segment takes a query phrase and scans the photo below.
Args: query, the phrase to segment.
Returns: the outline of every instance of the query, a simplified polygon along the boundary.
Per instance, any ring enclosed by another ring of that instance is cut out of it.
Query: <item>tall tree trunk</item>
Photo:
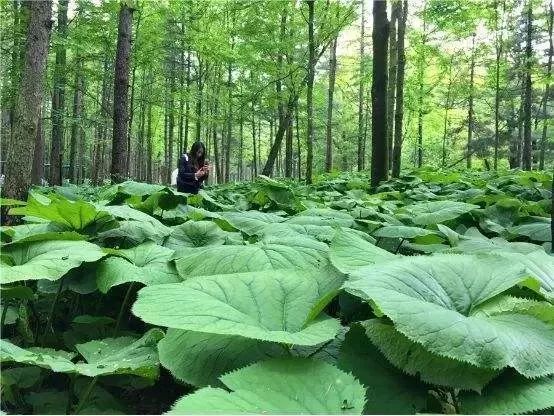
[[[67,34],[67,20],[68,0],[60,0],[58,6],[58,15],[57,32],[60,39],[56,47],[56,61],[54,71],[52,106],[52,135],[50,165],[50,181],[51,185],[61,185],[63,176],[64,128],[65,98],[66,68],[66,47],[65,42]]]
[[[49,34],[51,27],[52,1],[34,1],[26,3],[25,7],[29,7],[29,20],[25,50],[25,63],[22,75],[15,114],[15,129],[17,140],[11,140],[8,151],[7,159],[5,184],[3,189],[5,197],[19,199],[24,199],[31,182],[32,160],[29,155],[33,154],[37,137],[41,110],[44,71],[47,57]]]
[[[387,61],[388,35],[389,27],[387,17],[387,5],[386,0],[374,0],[373,5],[373,30],[372,34],[373,46],[373,51],[372,96],[372,152],[371,175],[371,187],[374,191],[380,182],[387,179],[387,122],[386,118],[387,112]]]
[[[129,109],[129,117],[127,137],[127,156],[126,154],[127,177],[131,176],[131,157],[132,147],[131,142],[135,107],[134,103],[135,99],[135,88],[136,72],[137,66],[133,61],[132,65],[131,76],[131,91]],[[132,62],[133,50],[133,46],[137,41],[139,33],[141,18],[142,14],[141,9],[138,9],[138,14],[135,27],[135,37],[131,41],[130,61]]]
[[[365,153],[363,135],[364,128],[363,124],[364,118],[364,78],[365,74],[364,63],[365,29],[365,0],[361,0],[361,28],[360,33],[359,76],[358,105],[358,156],[357,154],[358,162],[358,171],[362,171],[365,167]]]
[[[297,147],[297,177],[298,181],[301,181],[301,167],[302,161],[301,152],[300,125],[298,105],[298,101],[297,98],[294,102],[294,115],[296,131]]]
[[[240,140],[239,146],[238,165],[237,167],[238,175],[238,180],[241,181],[243,180],[243,170],[244,172],[243,155],[244,141],[243,126],[244,122],[243,117],[242,110],[241,110],[239,122],[239,142]]]
[[[146,169],[146,178],[147,182],[152,183],[153,178],[152,173],[152,161],[153,157],[152,156],[153,151],[152,128],[152,108],[153,106],[149,96],[148,107],[147,120],[146,143],[147,150]],[[149,74],[149,80],[152,80],[151,74]]]
[[[451,104],[451,92],[453,80],[452,77],[453,62],[454,58],[454,54],[451,54],[448,72],[448,82],[446,98],[445,107],[445,112],[443,128],[442,151],[442,156],[441,167],[445,168],[446,164],[446,159],[447,153],[446,146],[448,134],[449,116],[449,111]]]
[[[499,18],[498,7],[498,0],[495,0],[495,24],[496,40],[495,44],[496,50],[495,84],[495,129],[494,152],[494,159],[493,164],[494,170],[497,170],[498,165],[499,143],[499,139],[500,131],[499,133],[500,115],[500,62],[502,57],[503,43],[503,23],[505,8],[505,0],[503,0],[502,14]],[[500,21],[500,28],[499,25],[499,19]]]
[[[543,119],[540,154],[539,159],[539,169],[544,171],[545,165],[545,158],[547,139],[547,131],[550,118],[548,117],[547,108],[547,103],[549,102],[550,92],[550,83],[552,68],[552,58],[554,53],[553,42],[553,23],[554,13],[552,0],[551,0],[549,10],[548,29],[549,37],[549,50],[546,79],[545,92],[542,111]]]
[[[525,69],[524,112],[524,127],[522,165],[524,170],[532,170],[532,139],[531,134],[532,126],[531,122],[532,98],[532,81],[531,77],[533,52],[532,47],[532,21],[533,17],[532,8],[532,1],[528,0],[527,9],[527,29],[525,55]]]
[[[224,181],[229,183],[230,177],[230,163],[232,139],[233,121],[233,106],[232,83],[232,65],[230,62],[228,65],[227,83],[228,93],[228,103],[227,126],[227,131],[225,147],[224,152],[225,157],[224,172]]]
[[[146,78],[145,70],[143,70],[141,78],[140,99],[140,105],[139,109],[140,111],[137,152],[136,161],[135,165],[137,170],[136,175],[139,181],[144,181],[144,145],[145,127],[146,111],[145,90]]]
[[[173,168],[174,141],[175,119],[174,105],[175,103],[175,59],[174,52],[172,49],[169,54],[170,63],[170,72],[168,104],[169,104],[168,113],[168,152],[167,169],[165,181],[171,184],[171,175]]]
[[[253,177],[256,177],[258,173],[257,172],[257,164],[258,158],[257,154],[256,131],[255,106],[255,104],[252,100],[251,107],[252,112],[251,115],[252,143],[253,147],[253,153],[252,166],[251,170],[253,173]]]
[[[44,111],[42,107],[39,114],[37,130],[37,135],[34,147],[33,160],[31,176],[31,184],[41,185],[41,179],[44,178],[44,161],[45,145],[43,123],[43,119],[42,115]]]
[[[387,128],[387,155],[388,169],[392,170],[393,150],[393,144],[394,120],[396,85],[397,63],[397,42],[396,23],[400,16],[402,8],[402,0],[393,0],[391,16],[389,27],[390,27],[389,36],[389,63],[388,76],[387,99]]]
[[[190,113],[190,89],[191,77],[190,73],[191,67],[191,52],[189,47],[187,54],[187,60],[186,83],[186,88],[185,109],[184,132],[183,148],[181,149],[181,153],[187,152],[188,146],[189,127]]]
[[[423,116],[424,94],[425,68],[426,55],[425,51],[427,40],[427,28],[426,13],[427,1],[424,0],[423,15],[422,17],[423,21],[422,51],[418,56],[418,131],[417,154],[417,167],[420,168],[423,164]]]
[[[325,169],[326,172],[331,172],[333,163],[333,147],[332,126],[333,104],[333,100],[335,84],[337,60],[336,55],[337,43],[338,39],[336,37],[331,44],[329,64],[329,76],[328,99],[327,114],[326,137],[326,146]]]
[[[295,104],[298,100],[298,96],[294,93],[289,95],[288,101],[284,113],[284,119],[283,123],[279,123],[277,131],[275,135],[275,139],[272,147],[271,147],[267,161],[262,171],[262,175],[271,176],[276,159],[288,126],[292,119],[292,114]]]
[[[110,172],[112,181],[119,182],[125,180],[127,173],[127,155],[129,150],[127,144],[128,108],[129,70],[129,65],[131,49],[132,23],[132,15],[134,10],[126,3],[122,1],[119,13],[118,35],[115,64],[114,79],[114,97],[113,130],[112,155],[111,168]]]
[[[474,116],[473,105],[475,78],[475,31],[472,36],[471,45],[471,65],[469,73],[469,92],[467,120],[467,130],[466,167],[471,170],[471,163],[472,145],[474,125]]]
[[[314,139],[313,114],[313,89],[316,63],[315,56],[314,29],[314,4],[315,0],[306,0],[308,7],[308,65],[307,88],[307,148],[306,171],[306,183],[311,184],[312,182],[313,158],[313,143]]]
[[[408,1],[404,0],[401,9],[398,19],[397,50],[397,63],[396,86],[396,107],[394,117],[394,141],[393,156],[392,177],[399,177],[401,166],[401,152],[403,140],[403,113],[404,91],[405,65],[405,48],[404,44],[406,24],[408,9]]]
[[[72,182],[76,182],[77,179],[76,164],[78,156],[79,140],[82,130],[82,113],[83,91],[83,78],[81,57],[77,55],[76,60],[75,87],[73,101],[73,114],[71,134],[70,151],[69,178]]]
[[[195,136],[196,141],[201,141],[201,129],[202,105],[204,82],[203,61],[198,57],[197,80],[197,88],[195,114],[196,119]]]
[[[474,31],[472,38],[472,48],[471,52],[470,75],[470,83],[468,103],[468,127],[466,155],[466,166],[469,170],[472,166],[472,141],[474,126],[474,83],[475,61],[475,39],[476,35]]]

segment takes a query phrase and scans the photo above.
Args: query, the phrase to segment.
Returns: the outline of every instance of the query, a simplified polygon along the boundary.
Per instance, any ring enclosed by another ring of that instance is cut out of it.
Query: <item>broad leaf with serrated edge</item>
[[[364,409],[364,414],[415,414],[424,409],[427,387],[416,379],[402,373],[387,362],[367,337],[363,329],[358,325],[354,325],[347,334],[339,355],[338,368],[351,373],[366,387],[366,403]]]
[[[332,264],[339,270],[344,273],[351,273],[361,267],[370,265],[393,259],[394,255],[372,244],[356,235],[342,231],[338,231],[335,236],[330,245],[330,259]]]
[[[148,285],[179,282],[180,280],[170,259],[173,254],[173,250],[160,246],[152,242],[148,242],[131,249],[124,249],[118,251],[120,257],[115,256],[104,259],[98,266],[96,276],[98,289],[104,293],[107,293],[109,289],[117,285],[130,282],[138,282]]]
[[[361,414],[364,406],[364,389],[354,377],[329,364],[320,361],[296,358],[281,358],[257,363],[250,366],[222,376],[221,380],[232,392],[221,389],[204,388],[182,398],[173,405],[170,414],[204,414],[208,413],[229,414],[245,413],[264,414]]]
[[[0,264],[0,283],[4,284],[24,280],[38,280],[42,279],[57,280],[70,270],[85,262],[94,262],[106,255],[99,246],[85,241],[53,240],[4,247],[2,254],[3,260]],[[4,259],[9,259],[7,264]]]
[[[496,370],[482,369],[467,363],[429,353],[423,346],[414,342],[395,330],[393,326],[376,319],[372,319],[362,323],[367,335],[380,351],[392,364],[408,374],[414,376],[418,375],[422,381],[433,384],[461,389],[470,389],[478,391],[500,372]]]
[[[478,306],[509,289],[526,281],[524,267],[519,263],[511,264],[498,256],[445,255],[399,259],[374,267],[369,267],[355,274],[356,280],[347,282],[344,287],[351,293],[374,302],[382,313],[392,320],[397,330],[432,353],[466,362],[482,368],[499,369],[509,366],[528,377],[538,377],[554,372],[554,361],[549,358],[554,355],[554,328],[545,322],[529,315],[518,313],[506,313],[488,317],[474,314]]]
[[[312,271],[296,270],[277,270],[271,271],[205,276],[188,279],[182,283],[150,286],[139,291],[138,298],[133,307],[133,313],[146,322],[157,325],[199,332],[227,335],[236,335],[260,340],[303,345],[315,345],[333,338],[340,326],[337,320],[322,315],[312,320],[332,298],[329,294],[335,293],[342,279],[317,270]]]
[[[170,328],[165,336],[158,345],[160,360],[161,364],[171,372],[173,376],[185,382],[199,387],[203,386],[220,384],[218,379],[222,374],[271,357],[276,357],[285,354],[284,348],[276,344],[237,336],[212,334],[188,331]]]
[[[175,262],[179,275],[183,278],[194,276],[255,271],[311,267],[316,268],[324,266],[327,262],[327,255],[328,249],[327,245],[316,240],[306,237],[295,237],[291,238],[268,239],[254,244],[237,246],[233,245],[202,247],[183,250],[183,254],[176,253],[176,258]]]
[[[464,393],[459,396],[461,411],[466,414],[518,414],[534,412],[545,409],[554,408],[554,376],[549,376],[541,378],[530,380],[518,375],[508,373],[503,375],[498,379],[494,380],[490,385],[485,388],[482,394],[472,393]]]

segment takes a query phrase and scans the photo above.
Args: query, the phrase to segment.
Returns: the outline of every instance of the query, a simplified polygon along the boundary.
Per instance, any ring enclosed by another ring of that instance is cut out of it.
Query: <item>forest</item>
[[[550,0],[0,0],[0,212],[0,413],[7,414],[547,414],[554,412],[554,143],[552,70],[554,9]],[[210,177],[197,193],[180,192],[171,178],[184,155],[199,141],[205,145]]]

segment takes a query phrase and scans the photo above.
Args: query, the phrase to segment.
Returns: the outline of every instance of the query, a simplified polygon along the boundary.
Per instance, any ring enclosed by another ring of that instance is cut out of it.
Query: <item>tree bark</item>
[[[446,145],[448,133],[449,117],[449,111],[451,104],[451,92],[453,80],[452,79],[452,71],[454,56],[452,53],[450,60],[449,68],[448,73],[448,82],[446,99],[445,106],[445,112],[443,128],[442,151],[442,157],[441,166],[443,169],[446,165],[446,158],[447,154]]]
[[[311,184],[312,182],[313,158],[313,143],[314,139],[313,114],[313,89],[316,63],[315,58],[314,27],[314,4],[315,0],[306,0],[308,7],[308,56],[307,97],[307,148],[306,171],[306,183]]]
[[[393,156],[392,177],[399,177],[401,168],[401,154],[403,139],[403,112],[404,90],[405,66],[405,48],[404,44],[406,24],[408,9],[408,0],[403,0],[402,9],[398,17],[397,56],[396,93],[396,108],[394,116],[394,141]]]
[[[230,177],[230,162],[232,138],[233,122],[233,106],[232,83],[232,65],[230,62],[228,65],[227,83],[228,93],[228,102],[227,125],[227,131],[225,147],[224,152],[225,158],[224,181],[229,183]]]
[[[8,151],[6,169],[6,177],[3,191],[6,198],[24,199],[31,183],[32,159],[29,155],[33,154],[38,132],[41,109],[43,80],[48,48],[49,33],[51,28],[52,2],[49,0],[28,2],[25,7],[29,7],[29,20],[25,50],[25,63],[22,75],[15,114],[15,129],[17,140],[11,140]]]
[[[358,104],[358,171],[362,171],[365,167],[365,153],[363,135],[364,128],[363,124],[364,118],[364,81],[365,71],[364,67],[365,23],[365,0],[361,0],[361,18],[360,41],[360,52],[359,57],[360,61],[359,68],[359,77]]]
[[[553,22],[554,14],[552,0],[551,0],[549,10],[548,28],[549,50],[546,79],[545,92],[542,111],[543,119],[540,154],[539,159],[539,169],[544,171],[545,165],[545,158],[547,139],[547,133],[549,121],[547,110],[547,103],[549,102],[550,92],[550,83],[552,68],[552,58],[554,53],[553,42]],[[553,242],[553,248],[554,246],[554,240]]]
[[[175,58],[173,49],[171,47],[169,54],[169,63],[170,69],[169,78],[168,113],[168,152],[167,169],[165,181],[171,184],[171,175],[173,168],[174,141],[175,119],[174,105],[175,103]]]
[[[387,123],[386,119],[387,111],[387,60],[388,38],[389,25],[387,19],[387,5],[386,0],[374,0],[373,5],[373,29],[372,33],[373,47],[372,97],[372,152],[371,175],[371,187],[374,191],[380,183],[380,182],[387,179]]]
[[[466,162],[466,166],[469,170],[472,166],[472,141],[474,126],[474,83],[475,61],[475,38],[477,34],[473,33],[472,38],[471,60],[470,67],[470,83],[468,103],[468,131],[467,135]]]
[[[152,156],[153,151],[152,128],[152,108],[153,106],[151,101],[149,99],[148,106],[147,120],[146,141],[147,152],[146,167],[146,178],[147,182],[151,183],[153,178],[152,175],[152,161],[153,157]],[[150,73],[148,79],[150,80],[152,79],[151,75]]]
[[[424,0],[423,14],[422,18],[423,22],[422,53],[418,57],[418,130],[417,155],[417,167],[420,168],[423,164],[423,107],[424,101],[425,61],[426,57],[425,50],[427,39],[426,11],[427,1]]]
[[[503,24],[501,23],[499,29],[498,0],[495,0],[495,19],[496,41],[496,54],[495,77],[495,129],[494,152],[493,169],[497,170],[498,165],[499,143],[499,139],[500,131],[499,133],[500,115],[500,62],[502,57],[503,43]],[[500,16],[500,21],[503,22],[505,7],[505,0],[503,0],[502,16]]]
[[[67,34],[67,20],[68,0],[60,0],[58,6],[58,15],[57,32],[60,39],[56,47],[56,61],[54,71],[52,106],[52,110],[51,114],[52,120],[52,135],[50,165],[50,185],[61,185],[63,177],[64,127],[66,68],[66,49],[65,42]]]
[[[326,137],[326,146],[325,169],[326,172],[331,172],[333,163],[333,148],[332,127],[333,105],[333,100],[335,84],[337,59],[336,60],[337,37],[332,42],[330,51],[329,68],[329,78],[328,97],[327,114]]]
[[[396,86],[397,64],[397,41],[396,24],[400,16],[402,8],[402,0],[393,0],[391,16],[389,27],[390,27],[389,36],[389,63],[388,76],[387,99],[388,106],[387,109],[387,147],[388,151],[387,157],[388,169],[392,170],[393,150],[393,143],[394,121]]]
[[[294,117],[296,130],[297,148],[297,177],[299,182],[301,179],[301,163],[302,165],[301,150],[300,129],[299,125],[300,125],[298,105],[298,99],[296,99],[293,104],[294,108]]]
[[[528,0],[527,9],[527,29],[525,55],[525,79],[524,102],[524,122],[523,143],[522,166],[523,170],[532,170],[532,139],[531,134],[532,126],[531,122],[532,90],[532,81],[531,77],[533,52],[532,47],[532,20],[533,16],[532,9],[532,1]]]
[[[45,109],[41,108],[39,115],[37,130],[37,135],[34,147],[33,160],[31,176],[31,183],[36,185],[40,185],[41,181],[44,177],[44,163],[45,145],[43,124],[43,120],[42,115]]]
[[[114,79],[114,97],[113,130],[112,155],[111,168],[110,172],[112,181],[117,183],[125,180],[127,173],[127,155],[129,150],[127,146],[128,104],[129,74],[129,66],[131,50],[132,20],[132,16],[134,9],[130,8],[127,3],[122,2],[119,14],[118,35],[115,64]]]
[[[73,111],[71,135],[70,148],[69,178],[72,182],[76,182],[76,162],[78,157],[77,150],[79,146],[79,139],[81,138],[82,126],[82,118],[83,86],[82,64],[80,56],[76,56],[76,61],[75,86],[73,101]]]
[[[202,105],[204,82],[203,63],[199,56],[198,58],[197,77],[197,88],[195,114],[196,118],[195,135],[195,140],[200,142],[201,138],[201,125],[202,109]]]

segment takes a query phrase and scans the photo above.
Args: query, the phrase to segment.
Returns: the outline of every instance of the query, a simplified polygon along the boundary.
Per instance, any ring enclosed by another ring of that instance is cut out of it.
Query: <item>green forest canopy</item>
[[[53,3],[52,28],[42,95],[40,135],[45,144],[40,156],[46,168],[38,177],[55,184],[61,180],[102,182],[110,176],[113,104],[113,84],[119,13],[122,4],[132,9],[132,44],[129,75],[128,178],[167,183],[179,155],[196,139],[208,144],[209,158],[216,167],[211,179],[220,182],[250,178],[263,170],[283,116],[290,109],[291,119],[276,157],[272,175],[304,178],[307,160],[306,73],[308,66],[308,3],[297,1],[148,1],[70,1],[68,5],[67,22],[59,20],[64,1]],[[460,167],[473,157],[475,167],[488,166],[525,167],[524,146],[526,117],[530,120],[533,168],[552,165],[552,103],[547,91],[551,62],[552,5],[549,0],[422,0],[406,2],[405,66],[401,166]],[[371,151],[372,25],[371,2],[347,1],[317,1],[314,9],[315,77],[313,92],[313,168],[315,175],[326,170],[349,170],[368,167]],[[28,12],[22,1],[2,1],[1,16],[3,23],[2,52],[2,155],[6,155],[10,141],[19,140],[14,129],[14,116],[24,62]],[[390,40],[388,53],[391,66],[396,60],[400,17],[393,9],[401,2],[389,2]],[[336,73],[331,118],[328,110],[333,41],[336,37]],[[525,106],[526,74],[531,76],[531,110]],[[531,55],[526,48],[527,27],[531,27]],[[326,147],[326,127],[330,124],[331,147]],[[52,176],[51,161],[63,174]],[[394,83],[389,82],[389,95],[394,101]],[[51,100],[61,90],[61,105]]]

